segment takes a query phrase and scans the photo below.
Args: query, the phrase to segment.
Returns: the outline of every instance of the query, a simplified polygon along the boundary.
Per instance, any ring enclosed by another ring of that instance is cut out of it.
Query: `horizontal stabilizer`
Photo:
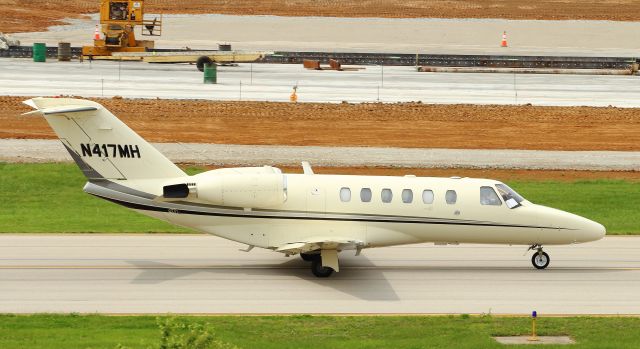
[[[61,114],[75,113],[93,111],[97,111],[98,109],[97,107],[87,106],[79,106],[69,105],[71,106],[52,107],[50,108],[40,109],[30,112],[21,115],[26,116],[36,114],[50,115]]]

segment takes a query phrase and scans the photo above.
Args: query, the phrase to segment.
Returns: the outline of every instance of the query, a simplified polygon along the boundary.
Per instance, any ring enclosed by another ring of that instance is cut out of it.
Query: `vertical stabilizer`
[[[187,175],[157,150],[106,109],[98,103],[86,100],[62,98],[35,98],[24,102],[37,110],[28,114],[38,113],[43,115],[88,179],[102,179],[123,180],[180,177]]]

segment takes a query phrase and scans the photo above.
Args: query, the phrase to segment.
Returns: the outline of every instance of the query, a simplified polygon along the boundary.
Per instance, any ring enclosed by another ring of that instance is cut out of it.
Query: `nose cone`
[[[576,242],[587,242],[594,241],[602,239],[605,235],[606,231],[605,227],[601,224],[579,216],[579,221],[577,225],[577,229],[575,235]]]

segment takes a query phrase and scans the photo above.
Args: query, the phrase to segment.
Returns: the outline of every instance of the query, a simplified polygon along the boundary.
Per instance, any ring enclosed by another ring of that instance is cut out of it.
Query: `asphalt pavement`
[[[259,249],[248,252],[239,251],[244,245],[205,235],[0,235],[0,313],[75,312],[136,313],[268,314],[313,313],[364,314],[431,314],[454,313],[528,314],[535,309],[541,316],[571,314],[640,314],[640,237],[607,237],[601,241],[580,245],[545,247],[552,261],[547,270],[534,270],[525,246],[470,245],[444,246],[425,244],[365,250],[358,257],[351,252],[340,253],[341,271],[326,279],[318,279],[311,274],[308,263],[295,256],[287,258],[280,253]]]
[[[294,86],[297,86],[298,102],[358,103],[363,102],[415,102],[449,104],[524,104],[558,106],[597,106],[640,107],[640,99],[636,98],[640,92],[640,76],[536,74],[476,73],[435,73],[417,72],[414,66],[365,66],[353,71],[321,71],[304,69],[301,64],[258,64],[244,63],[237,66],[218,66],[217,84],[203,84],[203,74],[192,64],[151,64],[139,62],[59,62],[51,59],[45,63],[35,63],[28,59],[0,59],[0,95],[19,96],[58,96],[106,97],[221,100],[234,101],[271,101],[288,102]]]
[[[636,33],[640,30],[640,23],[627,21],[553,20],[460,19],[408,18],[352,18],[273,16],[200,15],[170,14],[163,17],[162,36],[151,38],[157,41],[155,47],[168,48],[217,49],[218,43],[228,43],[238,50],[295,51],[420,53],[514,55],[532,55],[625,56],[636,57],[640,48]],[[14,34],[24,43],[45,42],[54,46],[63,41],[79,46],[92,44],[97,15],[84,19],[68,19],[70,24],[52,27],[43,32]],[[503,31],[507,31],[508,47],[500,47]]]

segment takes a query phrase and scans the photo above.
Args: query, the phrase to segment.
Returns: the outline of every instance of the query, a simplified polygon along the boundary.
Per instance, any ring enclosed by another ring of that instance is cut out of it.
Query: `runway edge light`
[[[531,315],[532,317],[532,334],[530,338],[528,338],[528,341],[537,341],[539,340],[536,333],[536,325],[537,311],[533,310]]]

